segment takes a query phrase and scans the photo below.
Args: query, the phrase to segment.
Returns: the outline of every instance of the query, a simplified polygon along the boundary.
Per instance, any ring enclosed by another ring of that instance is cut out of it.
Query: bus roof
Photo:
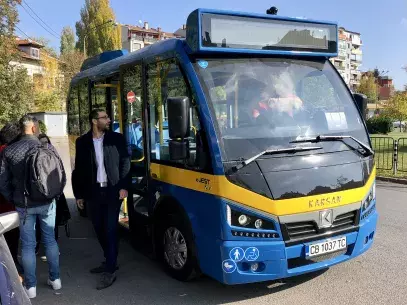
[[[121,66],[134,62],[138,61],[147,57],[152,57],[160,55],[167,52],[174,51],[178,48],[181,47],[184,42],[184,39],[177,39],[175,38],[173,39],[164,40],[138,50],[119,57],[78,73],[72,80],[71,84],[75,84],[83,79],[87,78],[91,80],[103,79],[111,76],[119,72]]]
[[[119,56],[120,51],[106,57],[108,61],[92,67],[77,74],[72,80],[72,85],[85,78],[92,80],[103,79],[118,73],[121,66],[149,57],[154,57],[183,48],[189,53],[198,55],[217,54],[253,54],[299,56],[330,57],[338,56],[338,27],[336,23],[324,21],[318,21],[300,18],[292,18],[273,15],[202,9],[197,9],[190,14],[187,20],[186,39],[170,39],[161,41],[131,53]],[[114,59],[109,60],[109,56]],[[96,64],[98,59],[95,59]]]

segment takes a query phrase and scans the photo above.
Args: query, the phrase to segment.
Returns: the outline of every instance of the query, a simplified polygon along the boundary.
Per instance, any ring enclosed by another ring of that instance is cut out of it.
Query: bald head
[[[20,120],[20,129],[22,134],[29,135],[34,135],[38,137],[39,133],[39,124],[37,118],[33,116],[29,115],[24,115]]]

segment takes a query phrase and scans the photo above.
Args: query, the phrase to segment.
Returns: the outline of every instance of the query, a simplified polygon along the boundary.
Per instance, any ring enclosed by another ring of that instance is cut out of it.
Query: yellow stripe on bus
[[[224,198],[258,210],[278,216],[308,212],[341,206],[354,203],[359,202],[365,197],[374,182],[376,173],[376,169],[374,168],[366,184],[361,187],[348,190],[290,199],[274,200],[248,190],[232,183],[223,175],[211,175],[154,163],[151,163],[151,174],[153,179],[174,185]]]

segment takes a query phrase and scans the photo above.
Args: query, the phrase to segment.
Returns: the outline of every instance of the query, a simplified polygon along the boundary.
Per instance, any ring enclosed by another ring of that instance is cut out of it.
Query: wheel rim
[[[184,237],[180,231],[177,228],[171,227],[165,231],[164,236],[164,256],[169,266],[174,269],[178,270],[183,268],[187,260],[187,246],[186,241]]]

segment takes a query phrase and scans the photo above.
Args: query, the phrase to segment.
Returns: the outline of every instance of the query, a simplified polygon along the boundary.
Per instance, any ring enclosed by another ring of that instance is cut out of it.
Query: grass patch
[[[370,137],[381,137],[392,138],[396,140],[396,139],[398,140],[400,138],[407,138],[407,132],[404,132],[394,131],[387,134],[370,134]]]

